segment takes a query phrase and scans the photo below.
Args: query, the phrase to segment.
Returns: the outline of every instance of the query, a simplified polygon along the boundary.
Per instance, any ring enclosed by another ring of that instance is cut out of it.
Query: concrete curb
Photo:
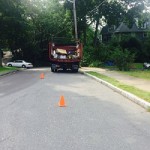
[[[130,93],[118,88],[118,87],[115,86],[103,80],[89,74],[83,71],[80,71],[80,73],[81,73],[91,78],[92,78],[106,86],[110,88],[116,92],[117,92],[127,98],[139,105],[148,110],[150,110],[150,103],[145,101],[145,100],[142,99]]]

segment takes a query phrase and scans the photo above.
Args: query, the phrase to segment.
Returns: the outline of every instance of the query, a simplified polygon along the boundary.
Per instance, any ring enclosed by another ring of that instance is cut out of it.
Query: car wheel
[[[22,68],[26,68],[26,66],[24,65],[22,65]]]
[[[12,67],[12,65],[10,64],[8,64],[8,67]]]

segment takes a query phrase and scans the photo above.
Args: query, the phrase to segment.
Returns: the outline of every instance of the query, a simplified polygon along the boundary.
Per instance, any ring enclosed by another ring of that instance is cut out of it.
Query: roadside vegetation
[[[11,71],[18,70],[18,68],[12,67],[0,67],[0,75],[2,73],[6,73]]]
[[[141,63],[134,63],[130,65],[132,66],[131,67],[129,71],[119,71],[117,67],[115,65],[111,66],[105,66],[107,65],[100,66],[103,68],[119,72],[120,73],[124,74],[138,78],[149,80],[150,80],[150,69],[145,69],[143,68],[143,64]]]
[[[138,70],[132,70],[128,71],[119,71],[119,73],[127,74],[128,75],[139,78],[143,79],[150,80],[150,70],[142,70],[144,71]]]
[[[117,87],[124,90],[137,96],[147,101],[148,102],[150,102],[150,92],[147,92],[139,89],[132,86],[127,85],[120,82],[114,79],[107,76],[103,75],[99,73],[90,71],[91,72],[87,72],[90,74],[96,77],[108,82]]]
[[[119,0],[121,1],[113,0],[79,0],[81,1],[76,0],[77,25],[78,29],[78,37],[83,44],[84,45],[83,60],[81,64],[83,66],[91,66],[98,67],[102,65],[103,63],[107,65],[111,63],[115,64],[119,70],[124,71],[130,70],[131,64],[134,62],[140,62],[142,63],[150,60],[150,37],[146,35],[147,37],[145,41],[141,41],[133,35],[131,36],[127,36],[125,35],[120,38],[114,36],[106,42],[101,43],[101,35],[100,30],[104,25],[113,26],[118,26],[120,22],[124,22],[130,27],[135,21],[135,19],[138,19],[138,26],[141,27],[145,22],[149,20],[150,14],[148,10],[146,9],[149,2],[144,0]],[[68,0],[0,0],[0,23],[1,27],[0,40],[0,51],[3,51],[6,49],[11,51],[13,54],[13,59],[24,59],[38,66],[42,64],[41,61],[48,61],[48,57],[47,49],[49,41],[53,39],[53,37],[63,37],[71,39],[75,37],[74,28],[73,6],[72,1]],[[0,53],[0,66],[2,66],[2,61],[1,57],[4,56]]]
[[[132,36],[128,36],[124,35],[121,40],[118,40],[117,37],[114,36],[109,42],[105,43],[100,43],[97,48],[88,46],[84,48],[84,57],[82,62],[82,66],[99,67],[105,67],[111,69],[122,71],[130,71],[134,70],[134,71],[138,70],[138,72],[143,71],[143,63],[145,62],[149,62],[150,60],[150,49],[147,48],[150,46],[150,42],[148,46],[148,42],[150,39],[150,34],[148,37],[146,41],[145,42],[139,41],[136,37]]]

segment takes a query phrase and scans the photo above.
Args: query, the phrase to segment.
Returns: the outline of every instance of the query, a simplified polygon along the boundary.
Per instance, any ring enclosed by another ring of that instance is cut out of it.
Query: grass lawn
[[[146,79],[146,80],[150,80],[150,70],[136,70],[132,71],[133,70],[129,71],[119,71],[119,73],[121,73],[125,74],[139,78]]]
[[[0,67],[0,74],[3,73],[8,72],[13,70],[17,70],[19,68],[11,67]]]
[[[148,102],[150,102],[150,92],[147,92],[139,89],[132,86],[127,85],[120,82],[114,79],[98,73],[96,72],[89,71],[88,73],[101,79],[106,81],[119,88],[124,90],[137,96],[147,101]]]
[[[143,71],[143,64],[141,63],[135,63],[133,64],[132,65],[132,69],[129,71],[118,71],[119,70],[115,67],[117,66],[107,66],[103,67],[111,70],[117,71],[120,73],[127,74],[127,75],[143,79],[150,80],[150,69],[144,69]]]

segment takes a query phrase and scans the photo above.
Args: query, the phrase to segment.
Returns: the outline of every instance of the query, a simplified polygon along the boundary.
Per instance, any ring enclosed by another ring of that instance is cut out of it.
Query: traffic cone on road
[[[40,79],[44,79],[44,73],[41,73],[40,75]]]
[[[61,95],[60,100],[58,104],[59,107],[65,107],[66,106],[65,103],[64,96],[62,96]]]

